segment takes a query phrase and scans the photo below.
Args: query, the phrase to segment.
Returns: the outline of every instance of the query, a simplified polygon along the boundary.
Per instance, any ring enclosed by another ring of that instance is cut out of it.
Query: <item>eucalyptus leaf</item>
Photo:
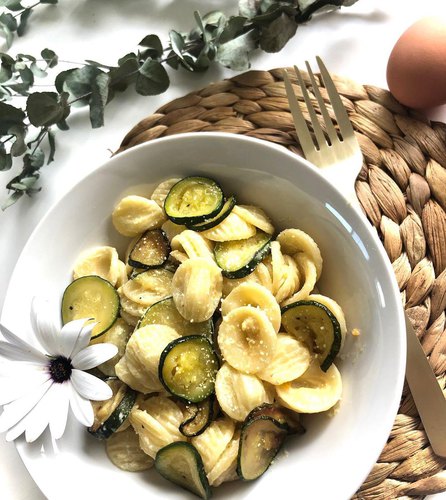
[[[43,59],[44,59],[46,63],[48,68],[52,68],[56,66],[58,63],[58,57],[54,51],[50,49],[46,48],[41,51],[41,55]]]
[[[49,126],[57,123],[65,117],[68,109],[68,105],[59,99],[59,94],[52,92],[36,92],[29,95],[26,106],[28,117],[32,125],[36,127]]]
[[[186,62],[184,58],[183,51],[185,48],[185,41],[183,35],[172,29],[169,33],[169,37],[172,50],[178,57],[179,59],[188,70],[193,71],[193,68]]]
[[[8,50],[11,47],[13,39],[13,34],[11,30],[5,25],[1,23],[0,24],[0,28],[2,36],[5,38],[5,44]]]
[[[139,68],[138,62],[136,58],[130,58],[126,60],[119,66],[111,69],[109,73],[110,81],[110,87],[114,90],[123,91],[127,88],[129,84],[135,81]]]
[[[10,13],[2,13],[0,16],[0,23],[5,26],[11,31],[16,31],[18,26],[16,18]]]
[[[23,125],[23,122],[26,116],[23,110],[14,106],[7,104],[3,102],[0,102],[0,135],[8,135],[11,128],[17,125]]]
[[[49,148],[49,153],[47,161],[47,165],[54,161],[55,154],[56,148],[55,136],[54,132],[50,129],[49,128],[47,135],[48,142]]]
[[[58,2],[58,0],[40,0],[40,3],[43,4],[57,4]]]
[[[251,31],[219,46],[217,50],[216,59],[224,66],[236,71],[245,71],[250,68],[249,56],[250,52],[254,50],[256,46],[255,40],[256,38],[256,32],[252,29]]]
[[[23,196],[24,192],[22,191],[16,191],[12,193],[2,205],[1,207],[2,211],[4,211],[8,208],[13,205]]]
[[[104,111],[108,97],[108,90],[109,76],[102,72],[96,76],[93,86],[92,84],[91,96],[89,101],[90,113],[90,121],[93,128],[98,128],[104,125]]]
[[[154,60],[148,60],[140,67],[135,86],[137,93],[144,96],[160,94],[169,88],[170,81],[167,73],[162,64]]]
[[[25,141],[27,129],[24,125],[15,125],[9,129],[9,133],[15,136],[15,139],[11,147],[10,152],[13,157],[17,157],[20,156],[26,152],[27,148]]]
[[[162,56],[163,52],[163,47],[160,39],[157,35],[151,34],[145,37],[140,41],[139,45],[148,49],[147,53],[153,58],[158,58]]]
[[[225,27],[222,31],[219,37],[218,42],[221,44],[225,43],[231,40],[236,38],[243,33],[244,28],[246,23],[246,18],[239,16],[232,16],[227,22]]]
[[[1,3],[8,9],[12,11],[19,11],[23,9],[24,8],[21,4],[21,0],[7,0]]]
[[[258,0],[239,0],[238,6],[240,15],[249,19],[253,17],[257,14],[258,4]]]
[[[271,53],[280,51],[295,34],[297,29],[297,25],[293,19],[289,17],[283,12],[279,17],[274,20],[268,27],[262,29],[260,39],[260,48],[266,52]]]
[[[24,33],[26,29],[28,20],[32,12],[31,8],[28,8],[22,12],[20,16],[20,20],[19,24],[17,28],[17,32],[18,36],[23,36]]]
[[[0,84],[4,83],[10,80],[11,79],[13,74],[10,66],[3,64],[1,64],[0,67]]]
[[[0,171],[6,171],[11,169],[12,165],[12,156],[11,154],[6,152],[4,145],[0,142]]]

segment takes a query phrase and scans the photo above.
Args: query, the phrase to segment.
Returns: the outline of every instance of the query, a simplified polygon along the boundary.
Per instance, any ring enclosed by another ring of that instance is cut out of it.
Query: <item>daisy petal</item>
[[[0,330],[6,340],[12,345],[18,347],[23,350],[34,354],[37,356],[44,356],[44,353],[37,349],[33,346],[20,338],[3,325],[0,323]]]
[[[11,361],[25,361],[38,362],[42,363],[47,361],[47,359],[41,352],[25,349],[24,349],[16,345],[8,343],[9,342],[0,341],[0,356],[5,358]]]
[[[59,342],[58,349],[58,353],[68,358],[71,358],[74,351],[78,344],[84,344],[88,345],[91,335],[91,330],[88,328],[83,328],[88,318],[84,319],[74,320],[64,325],[61,330],[58,337]],[[86,342],[87,337],[88,341]]]
[[[69,405],[71,389],[71,385],[68,381],[64,383],[54,384],[53,391],[56,403],[53,407],[53,410],[50,416],[49,421],[50,432],[54,439],[59,439],[63,434],[66,427]]]
[[[52,377],[46,369],[40,367],[32,366],[22,371],[16,370],[11,371],[8,377],[2,376],[0,378],[0,385],[1,389],[0,394],[0,406],[8,404],[19,399],[30,391],[36,390]]]
[[[74,415],[79,422],[85,426],[89,427],[93,424],[94,420],[94,413],[92,405],[90,401],[86,399],[79,395],[71,384],[68,386],[70,387],[69,400],[71,409]]]
[[[97,366],[102,363],[110,359],[117,354],[118,348],[114,344],[108,343],[104,343],[102,344],[90,345],[76,354],[72,359],[72,366],[80,370],[87,370]]]
[[[37,404],[54,382],[50,379],[45,382],[45,383],[38,387],[34,388],[20,398],[4,406],[2,415],[0,417],[0,432],[4,432],[15,425],[29,413]]]
[[[90,400],[101,401],[109,399],[112,395],[112,390],[105,382],[90,374],[74,368],[71,375],[71,381],[75,390],[83,397]]]
[[[25,437],[27,442],[32,442],[40,436],[48,425],[49,405],[49,396],[52,390],[48,390],[33,409],[26,414],[24,418],[19,421],[16,425],[9,429],[6,435],[6,441],[12,441],[25,432]]]
[[[37,339],[44,349],[51,355],[57,355],[58,337],[60,333],[60,330],[51,319],[51,315],[49,303],[37,297],[34,297],[31,306],[31,322]]]

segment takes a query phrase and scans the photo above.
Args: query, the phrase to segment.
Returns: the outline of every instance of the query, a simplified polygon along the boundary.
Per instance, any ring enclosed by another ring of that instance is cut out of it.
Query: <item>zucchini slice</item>
[[[211,343],[206,337],[199,335],[192,335],[178,338],[174,340],[167,345],[161,354],[160,358],[158,375],[161,382],[168,392],[188,402],[196,403],[204,400],[214,393],[215,387],[215,380],[219,365],[218,360]]]
[[[164,202],[164,209],[169,219],[178,224],[184,224],[193,225],[214,217],[220,212],[224,202],[224,197],[223,192],[219,184],[215,181],[205,177],[191,176],[183,179],[174,185],[170,190]]]
[[[185,411],[186,415],[186,419],[182,423],[179,428],[180,432],[187,437],[196,437],[204,432],[213,420],[216,407],[215,398],[213,395],[199,403],[194,403],[186,405]]]
[[[244,480],[253,480],[261,476],[268,468],[279,451],[284,441],[288,434],[287,426],[282,424],[270,416],[265,415],[261,415],[250,419],[246,419],[242,427],[237,462],[237,473],[240,478]]]
[[[172,297],[167,297],[149,307],[139,322],[136,328],[141,328],[150,324],[160,324],[169,326],[175,329],[180,336],[197,335],[204,335],[211,339],[213,334],[213,324],[212,319],[202,322],[190,322],[181,316],[176,307]]]
[[[170,247],[169,242],[164,232],[160,229],[147,230],[136,243],[130,253],[128,260],[128,264],[134,268],[147,270],[148,269],[162,266],[166,261],[170,252]]]
[[[224,204],[219,213],[215,216],[209,219],[204,221],[204,222],[193,225],[188,225],[188,229],[190,229],[199,232],[204,231],[211,228],[216,226],[220,223],[229,215],[236,204],[236,197],[232,196],[226,200]]]
[[[261,416],[271,417],[286,429],[289,434],[301,434],[305,433],[305,429],[299,420],[299,414],[281,406],[276,403],[263,403],[255,408],[247,415],[246,420],[247,422]]]
[[[229,278],[235,279],[242,278],[250,274],[268,253],[272,236],[259,230],[255,235],[250,238],[243,240],[220,242],[215,245],[214,252],[216,262],[222,270],[222,274]]]
[[[80,277],[75,280],[65,289],[62,300],[62,320],[64,324],[76,319],[91,318],[98,323],[93,330],[91,338],[94,339],[105,333],[115,322],[119,315],[120,303],[118,294],[114,287],[106,280],[96,275]]]
[[[136,401],[137,393],[132,389],[118,379],[110,379],[105,382],[111,387],[113,394],[112,398],[106,401],[92,402],[95,416],[93,425],[88,428],[88,432],[95,437],[99,439],[107,439],[121,427],[128,417]]]
[[[182,441],[178,441],[170,444],[162,448],[157,452],[155,460],[155,468],[164,478],[193,493],[199,497],[206,500],[211,497],[211,491],[204,467],[202,459],[196,448],[190,443]]]
[[[312,347],[316,355],[322,370],[326,372],[333,362],[341,347],[342,339],[341,327],[338,321],[334,315],[325,305],[313,300],[303,300],[288,305],[282,309],[282,324],[286,331],[307,343]]]

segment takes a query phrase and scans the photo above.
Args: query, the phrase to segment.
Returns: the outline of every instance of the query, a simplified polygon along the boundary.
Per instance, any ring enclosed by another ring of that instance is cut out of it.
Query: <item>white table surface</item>
[[[236,14],[237,0],[135,0],[81,1],[59,0],[58,6],[40,6],[32,15],[26,36],[14,42],[11,53],[21,52],[37,55],[44,47],[52,48],[62,60],[75,61],[93,59],[113,65],[119,57],[136,49],[137,44],[146,34],[155,33],[164,41],[169,29],[188,31],[194,24],[193,11],[198,10],[203,14],[212,10],[222,10],[228,14]],[[30,199],[24,199],[0,215],[0,257],[0,310],[3,305],[9,278],[22,249],[33,229],[49,208],[83,177],[109,158],[129,129],[141,119],[165,103],[188,92],[235,73],[220,67],[213,67],[205,74],[193,75],[180,71],[170,71],[172,84],[166,93],[153,97],[141,97],[129,91],[117,97],[107,108],[105,117],[106,125],[102,129],[90,130],[87,111],[78,111],[69,118],[70,132],[57,132],[56,141],[58,145],[55,162],[42,169],[42,192]],[[305,26],[299,27],[296,35],[279,54],[266,54],[259,51],[252,60],[253,69],[269,69],[295,63],[299,65],[305,60],[313,61],[315,55],[320,55],[331,72],[342,74],[362,83],[372,84],[386,88],[386,64],[393,45],[405,29],[422,16],[446,15],[446,6],[444,0],[394,0],[390,1],[360,0],[352,7],[316,18]],[[0,497],[4,500],[40,500],[44,498],[23,465],[12,443],[7,443],[0,434]],[[6,194],[4,187],[16,170],[0,174],[0,204],[4,201]],[[446,121],[446,108],[430,111],[430,116]],[[446,498],[446,494],[439,494],[435,498]],[[62,62],[56,71],[62,71]]]

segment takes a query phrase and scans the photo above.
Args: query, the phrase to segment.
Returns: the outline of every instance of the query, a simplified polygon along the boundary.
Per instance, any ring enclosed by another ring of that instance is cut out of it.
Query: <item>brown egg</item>
[[[438,17],[434,18],[422,18],[406,30],[398,40],[390,55],[387,68],[387,82],[390,91],[401,103],[414,108],[429,108],[446,103],[446,19]]]

